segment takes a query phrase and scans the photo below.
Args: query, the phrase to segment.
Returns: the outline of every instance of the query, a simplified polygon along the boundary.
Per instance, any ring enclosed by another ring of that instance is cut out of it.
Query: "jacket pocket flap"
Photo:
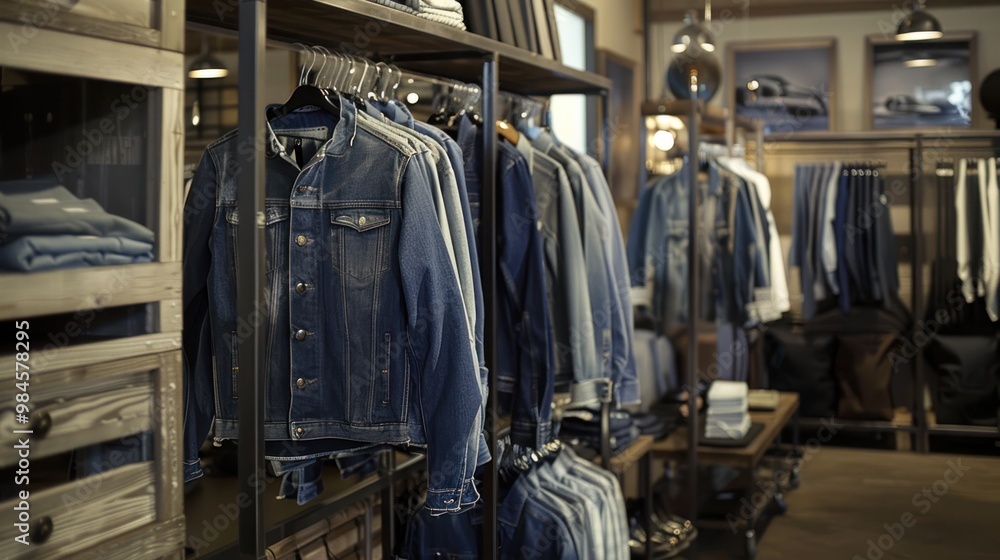
[[[290,215],[290,208],[286,206],[272,206],[265,209],[265,225],[271,225],[278,222],[283,221],[288,219]],[[232,207],[227,210],[226,215],[227,222],[235,225],[239,225],[239,212],[237,207]]]
[[[386,225],[390,223],[390,211],[384,209],[362,208],[354,209],[339,209],[331,211],[330,218],[332,224],[350,227],[359,232],[363,232]]]

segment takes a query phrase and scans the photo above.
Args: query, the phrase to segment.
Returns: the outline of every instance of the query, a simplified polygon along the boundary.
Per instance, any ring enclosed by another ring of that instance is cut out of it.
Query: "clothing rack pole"
[[[764,173],[764,132],[763,134],[764,126],[759,122],[757,122],[757,127],[755,133],[756,170],[761,173]]]
[[[612,384],[609,382],[605,387],[607,393],[601,396],[600,407],[600,438],[602,466],[606,469],[611,469],[611,463],[612,453],[610,441],[610,415],[613,390]]]
[[[498,476],[496,388],[497,380],[496,328],[497,324],[496,285],[497,254],[496,237],[496,167],[497,135],[492,131],[497,118],[497,102],[499,87],[497,54],[491,52],[483,58],[482,85],[483,151],[482,167],[481,218],[480,233],[483,245],[479,254],[485,318],[484,331],[484,344],[485,362],[489,372],[489,388],[485,416],[485,423],[491,461],[486,467],[482,484],[483,514],[483,547],[481,558],[485,560],[497,559],[498,544],[497,535],[497,502],[499,497]]]
[[[914,327],[925,315],[925,300],[923,296],[923,270],[926,258],[923,235],[924,188],[923,161],[923,135],[918,133],[915,137],[915,144],[911,151],[910,163],[911,167],[910,179],[911,183],[911,225],[914,241],[914,253],[912,265],[912,306],[914,318]],[[918,355],[914,362],[914,411],[916,427],[916,451],[925,454],[929,447],[929,439],[925,401],[926,372],[924,366],[924,360]]]
[[[686,382],[688,389],[688,470],[689,517],[694,523],[697,519],[698,501],[697,445],[698,441],[699,419],[697,402],[698,396],[698,376],[697,372],[699,299],[701,291],[698,272],[699,200],[697,148],[699,144],[700,116],[701,104],[692,92],[689,113],[689,150],[692,154],[687,168],[688,174],[688,264],[688,275],[689,297],[687,322],[688,336],[688,348]]]
[[[384,470],[387,480],[387,484],[382,493],[381,513],[382,519],[381,534],[383,559],[391,560],[394,556],[394,549],[396,541],[396,534],[394,505],[396,500],[395,489],[395,482],[396,461],[395,452],[391,449],[384,452]],[[367,537],[371,541],[371,524],[368,522],[369,531]]]
[[[611,122],[610,107],[611,109],[610,96],[610,91],[603,91],[601,94],[601,119],[598,125],[601,129],[600,133],[601,143],[601,160],[605,176],[610,178],[612,161],[611,146],[612,141],[608,123]]]
[[[238,316],[253,326],[249,339],[240,344],[237,364],[243,367],[238,379],[238,411],[239,427],[238,468],[239,490],[237,501],[239,509],[239,555],[242,560],[261,560],[265,558],[266,534],[263,497],[265,472],[264,449],[264,388],[266,381],[263,370],[267,362],[265,332],[254,323],[265,300],[265,233],[263,227],[254,227],[256,216],[263,216],[265,208],[264,169],[264,124],[263,75],[266,35],[266,0],[240,0],[238,17],[239,45],[239,88],[238,131],[241,145],[254,146],[238,170],[238,211],[243,216],[244,226],[237,230],[238,275],[237,306]]]

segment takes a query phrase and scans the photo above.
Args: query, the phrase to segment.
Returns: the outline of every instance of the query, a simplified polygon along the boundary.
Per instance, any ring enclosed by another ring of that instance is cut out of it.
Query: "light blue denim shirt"
[[[606,253],[610,260],[612,298],[611,303],[612,323],[612,377],[615,382],[616,402],[625,405],[639,404],[640,398],[633,346],[633,329],[634,321],[631,297],[628,262],[620,224],[611,191],[600,165],[597,161],[585,154],[573,153],[584,172],[597,202],[609,225],[609,235],[606,239]]]
[[[538,216],[547,270],[546,285],[556,346],[556,392],[575,391],[574,402],[594,401],[597,397],[596,389],[588,382],[602,377],[597,348],[592,344],[595,338],[587,270],[575,198],[566,173],[559,163],[536,148],[522,135],[517,150],[530,155]]]

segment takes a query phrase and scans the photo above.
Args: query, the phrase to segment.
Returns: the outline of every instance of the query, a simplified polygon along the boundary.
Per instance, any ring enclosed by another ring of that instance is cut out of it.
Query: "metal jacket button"
[[[295,431],[297,435],[301,435],[304,431],[304,429],[300,427],[299,427],[295,429]]]
[[[303,340],[308,336],[308,333],[304,330],[300,329],[296,331],[295,336],[296,340],[302,341]]]
[[[360,218],[359,216],[358,222],[359,226],[364,226],[367,222],[367,220],[365,216],[361,216]]]
[[[304,246],[307,242],[307,237],[303,235],[300,235],[296,236],[295,241],[298,246]]]
[[[301,282],[297,283],[295,287],[295,291],[299,294],[301,294],[305,293],[307,289],[307,285],[304,283]]]
[[[296,386],[301,389],[302,388],[307,384],[303,378],[298,378],[296,381]]]

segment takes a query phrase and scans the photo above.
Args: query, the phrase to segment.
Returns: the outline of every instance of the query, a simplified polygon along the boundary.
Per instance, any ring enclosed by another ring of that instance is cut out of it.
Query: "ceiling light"
[[[655,147],[661,151],[666,152],[670,151],[675,146],[675,137],[673,133],[665,130],[658,130],[653,136],[652,140]]]
[[[683,21],[685,25],[675,36],[672,44],[670,48],[673,53],[685,53],[692,44],[698,45],[703,50],[707,52],[714,52],[715,48],[714,38],[705,26],[697,20],[697,13],[693,10],[689,10],[685,15]]]
[[[917,41],[937,39],[943,36],[943,32],[940,22],[926,11],[923,0],[913,0],[910,5],[911,13],[905,18],[899,24],[895,38],[901,41]]]
[[[201,41],[201,51],[198,57],[193,60],[188,70],[188,77],[194,79],[210,79],[223,78],[228,76],[229,72],[224,63],[209,53],[208,46],[204,36]]]
[[[937,59],[926,57],[910,59],[904,61],[904,66],[910,68],[914,68],[931,67],[937,65],[938,62]]]

